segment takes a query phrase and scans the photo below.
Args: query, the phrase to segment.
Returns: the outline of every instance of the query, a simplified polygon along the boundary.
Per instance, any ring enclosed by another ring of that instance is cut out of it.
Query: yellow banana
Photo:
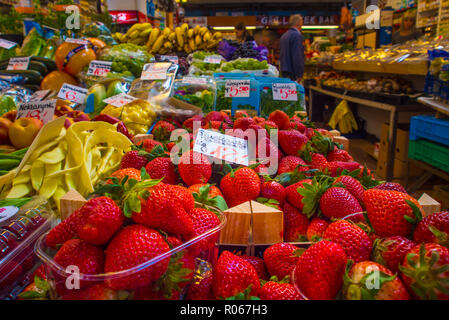
[[[151,51],[155,53],[159,52],[159,51],[164,43],[164,39],[165,39],[164,35],[160,35],[154,43]]]
[[[142,24],[138,24],[137,30],[142,31],[147,29],[148,28],[152,28],[152,27],[151,23],[140,23]]]
[[[148,40],[148,37],[152,31],[152,27],[150,26],[151,27],[147,28],[140,32],[139,38],[140,37],[147,38]]]
[[[179,46],[182,47],[184,47],[184,41],[183,32],[181,28],[182,27],[178,27],[175,29],[177,41]]]
[[[188,39],[193,38],[194,34],[194,33],[193,29],[189,29],[187,32],[187,37],[190,38]]]
[[[169,41],[166,41],[164,44],[164,48],[169,49],[169,50],[173,48],[173,44]]]
[[[214,39],[221,39],[223,38],[223,34],[220,32],[215,32],[213,36]]]
[[[189,39],[189,44],[191,51],[195,51],[196,49],[195,40],[193,39]]]
[[[183,48],[186,53],[191,53],[192,52],[190,46],[186,43]]]
[[[198,35],[200,31],[201,28],[200,25],[196,25],[194,29],[195,36],[196,35]]]
[[[181,28],[184,34],[185,33],[186,33],[189,28],[189,25],[186,23],[184,23],[181,27]]]
[[[133,31],[130,35],[129,33],[128,37],[130,40],[136,39],[139,35],[141,33],[137,30],[135,31]]]
[[[148,44],[148,45],[152,46],[158,38],[160,33],[160,29],[158,28],[153,28],[149,37]]]
[[[163,30],[163,34],[167,39],[168,37],[171,33],[171,29],[167,27]]]
[[[195,44],[198,46],[200,46],[203,41],[202,40],[201,36],[199,35],[198,34],[195,38]]]
[[[129,30],[128,28],[127,34],[130,34],[134,32],[134,31],[138,31],[140,26],[140,24],[134,24]]]
[[[211,38],[211,34],[210,32],[206,32],[203,37],[203,41],[205,42],[209,42],[210,39],[211,41],[212,36]]]
[[[205,27],[201,27],[200,30],[200,35],[203,37],[206,32],[208,32],[208,29]]]
[[[172,31],[168,37],[169,42],[170,41],[172,41],[176,40],[176,32],[174,31]]]

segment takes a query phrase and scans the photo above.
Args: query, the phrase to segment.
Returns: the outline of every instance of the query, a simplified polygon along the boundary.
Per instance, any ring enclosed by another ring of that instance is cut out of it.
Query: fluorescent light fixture
[[[212,28],[215,30],[223,30],[221,31],[228,30],[233,30],[236,28],[232,26],[217,26]],[[246,29],[249,30],[255,30],[256,28],[256,26],[247,26]]]
[[[337,29],[340,27],[336,25],[331,25],[323,26],[325,25],[321,26],[317,25],[315,26],[302,26],[302,29],[308,30],[317,29]]]

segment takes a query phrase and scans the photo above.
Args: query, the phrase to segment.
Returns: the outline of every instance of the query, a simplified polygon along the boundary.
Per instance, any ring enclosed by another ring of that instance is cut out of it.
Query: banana
[[[189,46],[191,50],[191,51],[195,51],[196,49],[195,40],[193,39],[189,39]]]
[[[190,38],[188,39],[193,38],[194,34],[194,30],[193,29],[189,29],[187,32],[187,37]]]
[[[127,34],[130,34],[134,32],[134,31],[138,31],[140,27],[140,24],[134,24],[129,30],[128,28]]]
[[[206,32],[208,32],[208,29],[205,27],[201,27],[200,30],[200,35],[203,37]]]
[[[177,42],[180,47],[184,47],[184,41],[183,32],[181,28],[182,27],[177,27],[175,30],[176,34]]]
[[[152,27],[151,23],[140,23],[142,24],[138,24],[137,30],[142,31],[147,29],[148,28],[152,28]]]
[[[184,34],[188,31],[189,27],[190,26],[186,23],[184,23],[181,27],[182,30]]]
[[[198,25],[196,25],[194,29],[195,36],[196,34],[197,36],[200,32],[201,27]]]
[[[202,40],[201,36],[199,35],[198,34],[195,38],[195,42],[196,46],[200,46],[203,41]]]
[[[148,42],[148,45],[151,46],[153,45],[158,38],[160,33],[160,29],[158,28],[153,28],[150,35]]]
[[[139,37],[140,32],[137,30],[134,31],[130,34],[129,34],[128,38],[131,40],[133,40]]]
[[[171,33],[171,29],[167,27],[163,30],[163,33],[164,37],[168,38],[168,37]]]
[[[140,32],[139,38],[140,37],[147,38],[148,40],[148,37],[152,31],[152,27],[150,26],[151,27],[147,28]]]
[[[183,48],[185,52],[189,54],[190,52],[191,54],[191,49],[189,45],[186,43]]]
[[[213,38],[216,39],[221,39],[223,38],[223,34],[220,32],[216,32],[213,34]]]
[[[154,43],[152,47],[151,51],[155,53],[159,52],[159,51],[164,43],[165,38],[164,35],[160,35]]]
[[[162,47],[159,52],[159,54],[162,54],[163,55],[168,53],[169,51],[169,49],[164,47]]]
[[[169,41],[166,41],[164,44],[164,48],[165,48],[169,50],[171,50],[173,48],[173,44]]]
[[[176,32],[174,31],[172,31],[168,37],[169,42],[170,41],[172,41],[176,40]]]
[[[210,32],[206,32],[203,37],[203,41],[205,42],[209,42],[210,39],[211,41],[212,36],[211,38],[211,34]]]

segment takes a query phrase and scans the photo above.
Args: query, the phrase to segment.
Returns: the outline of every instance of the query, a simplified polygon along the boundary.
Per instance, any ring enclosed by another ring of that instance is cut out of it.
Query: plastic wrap
[[[189,70],[188,74],[195,76],[212,76],[214,72],[217,72],[224,61],[222,56],[218,54],[213,52],[198,51],[188,56],[187,61],[191,64]],[[216,59],[216,61],[221,61],[218,63],[213,63],[207,62],[207,59],[212,59]]]
[[[214,103],[216,95],[216,84],[214,80],[210,78],[205,78],[185,77],[175,81],[173,91],[173,97],[175,98],[196,106],[202,109],[205,114],[213,110]]]
[[[274,82],[265,83],[260,81],[260,111],[262,116],[269,116],[272,111],[279,110],[283,111],[291,117],[293,117],[296,111],[305,111],[305,94],[304,87],[296,83],[297,99],[296,101],[280,100],[274,100],[272,86]]]
[[[255,59],[249,58],[241,58],[236,60],[235,60],[224,63],[221,65],[220,72],[240,72],[249,73],[253,74],[257,76],[262,76],[277,77],[279,76],[279,72],[276,67],[267,63],[267,61],[259,61]]]

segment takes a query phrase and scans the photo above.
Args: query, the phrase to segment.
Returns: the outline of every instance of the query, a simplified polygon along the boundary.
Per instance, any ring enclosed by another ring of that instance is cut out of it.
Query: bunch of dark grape
[[[258,51],[254,49],[254,44],[252,41],[248,41],[239,45],[234,53],[232,57],[232,61],[233,60],[240,58],[255,58],[259,55]]]

